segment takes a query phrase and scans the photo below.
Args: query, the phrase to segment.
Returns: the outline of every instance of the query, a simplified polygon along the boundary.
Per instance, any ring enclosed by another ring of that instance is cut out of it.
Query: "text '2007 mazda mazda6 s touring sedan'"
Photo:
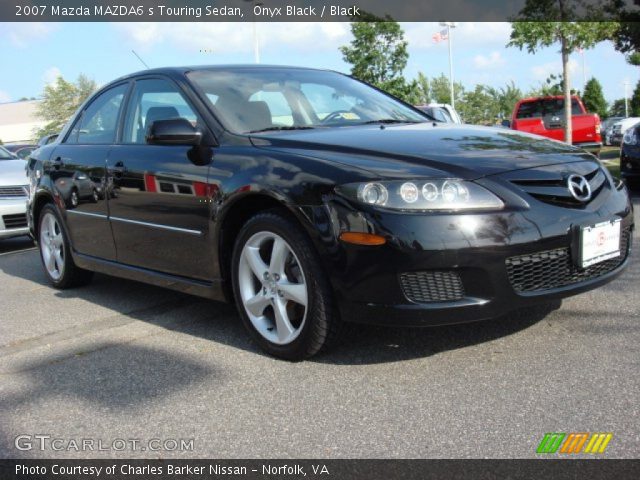
[[[606,283],[622,271],[627,263],[633,225],[632,207],[625,186],[610,175],[591,154],[555,141],[510,130],[440,123],[408,105],[368,85],[339,73],[309,69],[261,66],[218,66],[150,70],[117,79],[92,96],[77,112],[54,143],[38,149],[30,174],[29,227],[38,244],[46,274],[55,287],[66,288],[87,282],[96,271],[158,285],[217,300],[235,302],[245,325],[265,351],[285,359],[305,359],[332,343],[344,321],[411,326],[441,325],[491,318],[522,307],[583,292]],[[69,202],[69,192],[81,177],[84,192]]]

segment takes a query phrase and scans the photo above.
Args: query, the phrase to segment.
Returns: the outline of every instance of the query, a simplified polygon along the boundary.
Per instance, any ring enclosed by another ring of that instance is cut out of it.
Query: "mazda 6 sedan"
[[[258,344],[272,355],[292,360],[306,358],[328,348],[347,321],[402,326],[429,326],[488,319],[515,309],[587,291],[610,281],[627,266],[634,221],[628,191],[590,154],[562,143],[510,130],[441,123],[384,92],[340,73],[310,69],[267,66],[219,66],[149,70],[123,77],[103,87],[82,106],[53,143],[40,147],[29,173],[29,227],[39,246],[45,274],[57,289],[86,284],[94,271],[158,285],[215,300],[236,302],[241,319]],[[80,195],[71,203],[60,186],[80,177],[100,195]]]

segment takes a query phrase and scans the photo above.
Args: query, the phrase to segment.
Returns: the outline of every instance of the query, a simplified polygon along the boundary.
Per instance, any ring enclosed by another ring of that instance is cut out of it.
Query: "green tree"
[[[567,0],[527,0],[516,21],[512,23],[511,39],[507,46],[514,46],[522,49],[526,48],[529,53],[534,53],[540,49],[556,44],[560,44],[563,73],[563,92],[565,99],[565,141],[571,144],[572,136],[570,90],[570,78],[568,69],[569,55],[579,48],[590,48],[602,41],[612,38],[618,28],[618,24],[614,22],[586,22],[566,21],[576,17],[578,2]],[[556,19],[559,21],[541,21],[550,18]]]
[[[608,113],[608,117],[625,117],[625,98],[616,99],[612,104]]]
[[[406,98],[411,95],[414,85],[408,86],[403,74],[409,56],[403,30],[400,25],[388,16],[381,18],[364,12],[356,22],[351,22],[351,30],[353,38],[349,46],[339,47],[345,62],[351,64],[351,74],[355,77],[402,98]]]
[[[597,113],[601,118],[605,118],[608,110],[608,106],[604,96],[601,84],[593,77],[586,83],[582,99],[587,110],[592,113]]]
[[[640,116],[640,80],[636,86],[629,102],[629,116]]]
[[[434,103],[451,103],[450,84],[449,78],[442,73],[440,76],[432,78],[431,83],[431,98]],[[454,97],[456,105],[462,100],[464,93],[464,86],[458,82],[454,82]]]
[[[475,89],[464,93],[462,100],[455,104],[458,110],[467,123],[476,124],[486,124],[490,125],[495,124],[500,112],[499,92],[495,89],[490,88],[484,85],[476,85]]]
[[[499,111],[500,119],[510,118],[517,102],[523,98],[523,92],[518,88],[512,80],[510,83],[500,89],[498,93]]]
[[[429,79],[421,72],[419,72],[417,77],[414,81],[414,91],[413,96],[410,100],[413,105],[421,105],[430,103],[431,99],[431,91]]]
[[[42,101],[38,104],[36,113],[38,117],[47,122],[45,126],[34,132],[36,138],[51,134],[58,133],[64,126],[78,108],[97,88],[96,82],[81,74],[78,78],[75,83],[66,81],[62,76],[58,76],[55,83],[45,86],[42,95]]]

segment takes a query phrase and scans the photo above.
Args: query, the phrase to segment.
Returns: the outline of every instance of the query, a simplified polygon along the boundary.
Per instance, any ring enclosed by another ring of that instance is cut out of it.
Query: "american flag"
[[[435,33],[432,37],[432,38],[435,43],[439,43],[440,41],[444,41],[448,39],[448,34],[447,29],[444,29],[439,32]]]

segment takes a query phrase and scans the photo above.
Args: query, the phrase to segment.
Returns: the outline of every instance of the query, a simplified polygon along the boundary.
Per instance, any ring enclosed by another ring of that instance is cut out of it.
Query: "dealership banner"
[[[631,0],[564,0],[560,2],[549,0],[549,8],[539,9],[540,0],[369,0],[114,0],[1,0],[0,5],[0,22],[70,22],[77,21],[128,22],[190,22],[194,21],[211,22],[241,22],[245,21],[266,22],[317,22],[368,21],[372,16],[400,21],[505,21],[514,19],[531,8],[536,9],[536,20],[615,20],[624,12],[635,12],[639,7]]]
[[[114,480],[119,479],[136,480],[163,479],[186,480],[222,478],[235,479],[281,479],[300,480],[304,479],[375,480],[401,479],[405,480],[468,479],[480,480],[487,479],[598,479],[637,480],[640,476],[640,460],[557,460],[347,460],[186,460],[182,459],[170,460],[15,460],[0,460],[0,478],[4,480],[63,479],[67,480],[94,479]]]

